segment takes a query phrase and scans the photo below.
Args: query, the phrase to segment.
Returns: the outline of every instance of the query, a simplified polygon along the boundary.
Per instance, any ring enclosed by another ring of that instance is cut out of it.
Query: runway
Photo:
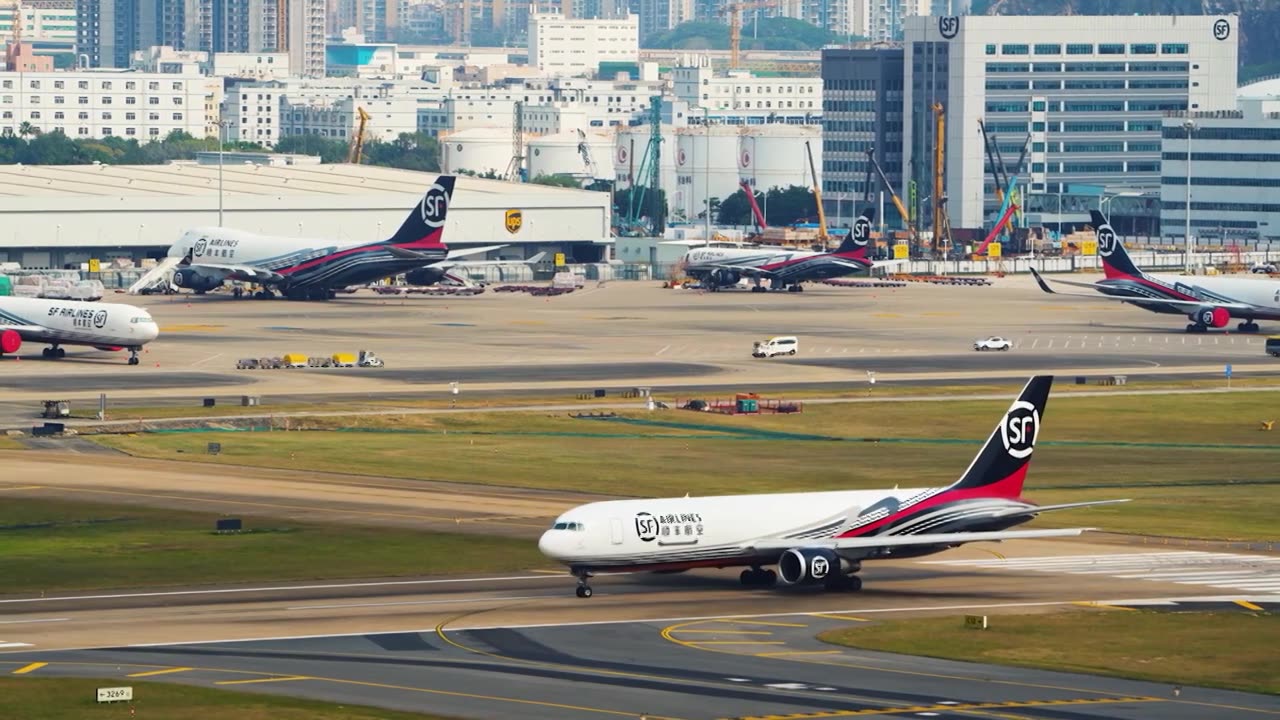
[[[1195,573],[1210,564],[1240,562],[1221,554],[1137,552],[1100,543],[1009,542],[1010,568],[967,566],[991,555],[969,547],[953,551],[954,562],[888,561],[867,566],[867,590],[854,596],[801,589],[743,590],[728,571],[682,575],[596,577],[596,596],[586,601],[572,597],[570,577],[538,573],[507,577],[298,584],[281,587],[199,588],[3,599],[0,637],[27,647],[0,652],[0,670],[35,675],[69,675],[180,682],[479,718],[661,717],[704,720],[822,713],[816,717],[903,715],[950,718],[1009,717],[1067,720],[1094,718],[1253,718],[1280,715],[1280,698],[1190,687],[1175,698],[1168,686],[1072,674],[987,666],[837,648],[813,639],[823,630],[911,615],[999,614],[1057,611],[1085,602],[1135,597],[1158,601],[1187,592],[1166,577],[1174,557]],[[1039,572],[1029,584],[1029,568],[1050,547],[1060,560],[1113,564],[1116,573],[1132,575],[1136,566],[1166,575],[1155,581]],[[190,638],[175,645],[163,637]]]

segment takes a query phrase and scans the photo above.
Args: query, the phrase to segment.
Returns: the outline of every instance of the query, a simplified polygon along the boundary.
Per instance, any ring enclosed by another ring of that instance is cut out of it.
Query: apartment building
[[[61,131],[72,138],[98,138],[117,136],[145,141],[161,139],[177,129],[202,138],[206,130],[205,79],[162,74],[126,72],[80,71],[31,73],[0,72],[0,134],[19,134],[25,124],[41,132]]]
[[[823,78],[796,78],[786,77],[758,78],[745,71],[731,71],[725,76],[717,76],[707,56],[687,56],[672,72],[674,98],[690,105],[691,119],[694,123],[706,122],[711,124],[752,125],[777,123],[801,125],[816,125],[822,123]]]
[[[637,63],[639,59],[639,17],[632,15],[618,19],[590,19],[568,18],[562,15],[546,15],[536,14],[529,17],[529,63],[548,76],[590,76],[596,73],[602,62],[626,62]]]

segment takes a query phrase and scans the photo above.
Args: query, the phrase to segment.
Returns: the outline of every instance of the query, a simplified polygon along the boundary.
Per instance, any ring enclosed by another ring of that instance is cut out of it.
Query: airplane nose
[[[556,544],[555,539],[551,531],[545,531],[542,535],[539,541],[538,546],[539,551],[548,557],[556,559],[557,555],[554,550]]]

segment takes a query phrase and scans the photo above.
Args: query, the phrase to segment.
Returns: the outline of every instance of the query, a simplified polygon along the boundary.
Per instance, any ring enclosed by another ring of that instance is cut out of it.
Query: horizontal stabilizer
[[[1015,530],[980,532],[926,533],[907,535],[876,535],[860,537],[843,537],[820,540],[769,539],[753,543],[752,549],[762,551],[786,550],[798,547],[815,548],[831,548],[837,550],[866,549],[885,547],[920,545],[957,545],[970,542],[1076,536],[1096,528],[1074,528],[1070,529]]]
[[[992,517],[1014,517],[1022,515],[1032,515],[1052,511],[1130,502],[1132,499],[1111,499],[1113,500],[1090,501],[1054,505],[1036,506],[1025,508],[1016,508],[994,513]]]

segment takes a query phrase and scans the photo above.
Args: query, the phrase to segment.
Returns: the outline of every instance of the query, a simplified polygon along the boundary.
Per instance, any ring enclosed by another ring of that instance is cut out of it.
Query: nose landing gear
[[[588,572],[584,571],[574,571],[574,575],[578,578],[578,586],[576,590],[577,597],[582,598],[591,598],[593,594],[592,588],[588,585],[588,578],[592,575]]]

